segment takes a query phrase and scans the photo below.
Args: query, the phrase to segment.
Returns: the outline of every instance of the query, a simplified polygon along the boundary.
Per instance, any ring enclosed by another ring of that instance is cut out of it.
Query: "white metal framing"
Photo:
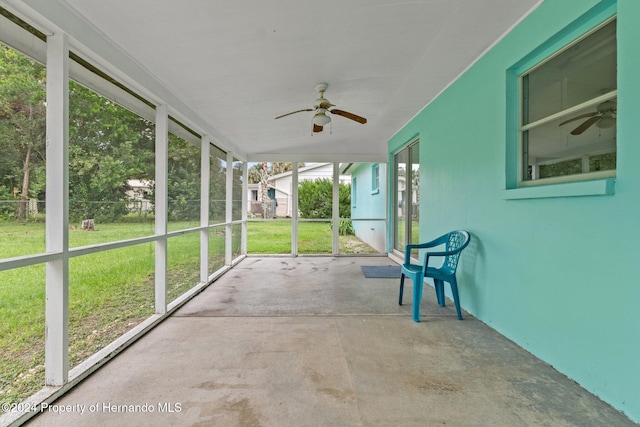
[[[27,255],[9,259],[0,259],[0,271],[15,269],[31,265],[46,264],[45,345],[45,385],[48,386],[27,400],[33,404],[50,403],[62,393],[83,379],[156,324],[160,322],[201,289],[226,271],[246,253],[246,212],[239,222],[243,224],[241,256],[233,260],[231,240],[233,166],[234,152],[227,151],[226,223],[209,225],[209,196],[210,146],[214,141],[207,135],[201,137],[201,196],[200,227],[168,233],[168,148],[170,121],[170,105],[158,104],[155,110],[156,148],[156,163],[155,224],[154,235],[144,237],[74,248],[69,248],[69,112],[70,46],[69,37],[63,32],[53,32],[47,35],[46,48],[47,81],[46,86],[47,113],[46,122],[46,196],[45,253]],[[130,331],[70,371],[69,363],[69,258],[151,242],[155,245],[155,314]],[[167,302],[167,238],[199,231],[201,238],[200,267],[200,283],[172,302]],[[221,225],[226,226],[225,266],[212,274],[208,273],[208,231]],[[22,422],[36,414],[27,410],[29,406],[25,405],[25,411],[3,414],[0,420],[2,424],[17,421]],[[243,207],[246,208],[246,180],[243,180]],[[111,90],[100,91],[98,82],[93,88],[108,97]],[[247,165],[244,161],[243,176],[247,174]],[[44,60],[38,52],[37,57]]]
[[[170,119],[170,114],[183,117],[167,103],[157,102],[155,110],[155,218],[154,235],[75,248],[69,248],[69,108],[68,93],[71,61],[68,56],[71,50],[69,36],[63,32],[52,32],[47,35],[46,50],[47,78],[47,96],[46,231],[46,253],[34,254],[8,259],[0,259],[0,271],[15,269],[31,265],[46,264],[46,299],[45,380],[47,387],[28,400],[34,404],[49,403],[97,369],[174,311],[182,304],[230,268],[247,254],[247,179],[242,179],[242,218],[234,221],[233,214],[233,169],[234,159],[242,160],[242,176],[247,177],[248,162],[232,150],[226,151],[226,188],[225,223],[209,225],[210,162],[212,137],[204,132],[199,142],[201,149],[201,206],[199,227],[168,232],[168,165],[169,131],[176,125]],[[154,302],[155,314],[71,370],[69,366],[69,259],[74,257],[152,242],[155,246],[155,293]],[[200,233],[200,283],[172,302],[167,301],[168,238],[188,233]],[[225,226],[225,265],[216,272],[209,274],[209,230]],[[298,163],[294,162],[292,176],[293,215],[292,220],[292,256],[298,256]],[[339,163],[333,163],[333,255],[338,255],[339,195]],[[26,410],[3,415],[1,422],[24,421],[35,414]],[[233,248],[233,227],[236,223],[241,225],[241,254],[234,259]],[[93,75],[91,88],[108,97],[113,88],[100,91],[101,82]],[[144,117],[150,116],[147,111],[140,114]]]
[[[46,297],[45,380],[46,385],[58,386],[67,382],[68,372],[68,328],[69,272],[68,216],[69,204],[68,189],[69,113],[68,83],[69,69],[68,40],[66,35],[58,33],[48,37],[47,50],[47,78],[46,89],[47,93],[46,140],[46,182],[47,188],[46,201],[48,209],[46,217],[46,252],[62,255],[46,263]]]
[[[156,132],[155,136],[156,140],[155,160],[156,164],[155,177],[155,232],[157,240],[155,242],[155,313],[160,314],[166,313],[167,307],[167,303],[166,299],[168,255],[167,250],[168,244],[167,240],[168,204],[168,142],[169,138],[168,131],[168,124],[169,122],[167,105],[161,105],[156,107]]]
[[[200,283],[208,282],[209,239],[209,228],[208,230],[209,218],[210,168],[211,145],[209,136],[204,135],[201,141],[201,188],[200,211],[200,225],[201,229],[200,236]]]
[[[225,264],[229,265],[232,264],[233,254],[233,234],[232,236],[233,228],[232,220],[233,222],[233,162],[234,158],[233,153],[229,152],[226,159],[226,184],[225,197],[226,201],[225,206],[225,221],[226,225],[225,230]]]
[[[333,162],[333,171],[332,180],[333,184],[332,195],[332,255],[337,256],[339,253],[339,225],[340,221],[339,214],[339,183],[339,163]]]
[[[292,215],[291,252],[292,256],[298,256],[298,221],[299,217],[298,212],[298,195],[299,175],[298,171],[299,163],[295,162],[292,165]]]

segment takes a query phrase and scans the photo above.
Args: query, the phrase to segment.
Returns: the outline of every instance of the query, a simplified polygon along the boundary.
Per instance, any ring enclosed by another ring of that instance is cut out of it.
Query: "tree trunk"
[[[268,171],[267,163],[263,161],[261,171],[261,197],[262,203],[263,219],[267,219],[268,211],[268,203],[269,199],[268,194],[268,184],[267,186],[269,176]]]
[[[21,195],[17,215],[18,219],[27,219],[27,211],[28,197],[30,181],[30,160],[32,149],[31,144],[28,148],[25,156],[23,172],[23,178]]]
[[[87,231],[96,231],[95,227],[95,223],[94,219],[86,219],[84,220],[83,220],[81,225],[81,229]]]

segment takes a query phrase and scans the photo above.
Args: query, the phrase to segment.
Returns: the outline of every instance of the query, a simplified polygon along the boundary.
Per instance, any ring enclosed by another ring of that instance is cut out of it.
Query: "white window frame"
[[[595,109],[600,103],[617,98],[617,88],[579,104],[523,125],[523,114],[519,113],[517,119],[518,148],[517,159],[517,187],[525,187],[574,182],[598,179],[608,179],[616,177],[616,169],[603,171],[585,172],[579,174],[535,179],[525,179],[528,165],[528,155],[526,151],[525,132],[563,117],[571,117],[571,115],[588,108]],[[527,68],[520,66],[515,68],[523,71],[517,72],[517,92],[518,112],[523,108],[524,87],[523,82],[524,77],[586,38],[616,20],[617,16],[614,15],[605,20],[601,20],[597,25],[591,25],[589,29],[578,36],[560,46],[555,46],[556,52],[541,58],[540,54],[532,55],[537,61]],[[581,159],[584,165],[590,155],[605,154],[606,153],[586,153],[582,156],[570,156],[564,159],[556,159],[553,163],[568,160]],[[522,62],[530,64],[535,60],[530,58]],[[609,152],[617,152],[617,149]],[[551,48],[545,50],[549,52]]]
[[[357,177],[353,177],[352,179],[351,192],[351,204],[352,208],[356,208],[357,198]]]
[[[380,180],[379,163],[374,163],[371,167],[371,194],[378,194],[380,190]]]

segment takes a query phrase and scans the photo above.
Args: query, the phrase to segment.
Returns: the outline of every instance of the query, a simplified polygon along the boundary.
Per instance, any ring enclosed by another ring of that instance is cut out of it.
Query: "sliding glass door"
[[[418,242],[419,226],[419,167],[419,142],[415,141],[395,154],[393,160],[393,234],[394,250],[399,252],[404,253],[406,244]]]

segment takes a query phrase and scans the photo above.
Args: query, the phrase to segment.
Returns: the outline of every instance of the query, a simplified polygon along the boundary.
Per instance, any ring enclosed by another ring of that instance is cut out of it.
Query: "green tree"
[[[127,181],[132,178],[143,179],[153,179],[154,162],[153,145],[153,125],[111,101],[76,83],[70,82],[69,176],[70,208],[70,219],[93,218],[112,221],[127,212]],[[19,195],[20,202],[15,213],[18,218],[26,218],[28,199],[45,199],[46,169],[45,158],[46,118],[45,100],[46,92],[46,68],[8,47],[0,45],[0,148],[3,154],[0,158],[0,199],[6,200]]]
[[[200,155],[199,148],[187,141],[170,133],[169,140],[168,197],[169,201],[168,212],[169,219],[174,221],[195,220],[199,219],[200,213]]]
[[[209,206],[210,223],[220,223],[225,222],[226,216],[226,160],[219,156],[223,155],[223,152],[218,155],[214,155],[211,160],[210,165],[210,175],[209,198],[210,208]]]
[[[116,221],[127,213],[129,179],[139,179],[154,180],[154,156],[153,152],[154,136],[152,124],[102,96],[74,82],[70,82],[70,113],[69,176],[70,220],[75,221],[86,218],[94,218],[99,221]]]
[[[46,71],[44,67],[27,57],[4,45],[0,45],[0,149],[2,153],[0,164],[0,198],[7,199],[20,195],[15,215],[21,219],[26,219],[27,211],[27,203],[30,198],[44,198],[44,187],[46,114],[45,103],[46,85],[45,81]]]
[[[259,183],[261,178],[261,175],[262,163],[256,163],[248,168],[248,173],[247,175],[248,183]]]
[[[267,174],[269,178],[274,175],[290,171],[291,171],[294,165],[290,162],[264,162],[262,163],[256,163],[248,168],[248,183],[260,183],[262,176],[263,165],[266,165]],[[303,167],[305,163],[298,163],[299,167]]]

